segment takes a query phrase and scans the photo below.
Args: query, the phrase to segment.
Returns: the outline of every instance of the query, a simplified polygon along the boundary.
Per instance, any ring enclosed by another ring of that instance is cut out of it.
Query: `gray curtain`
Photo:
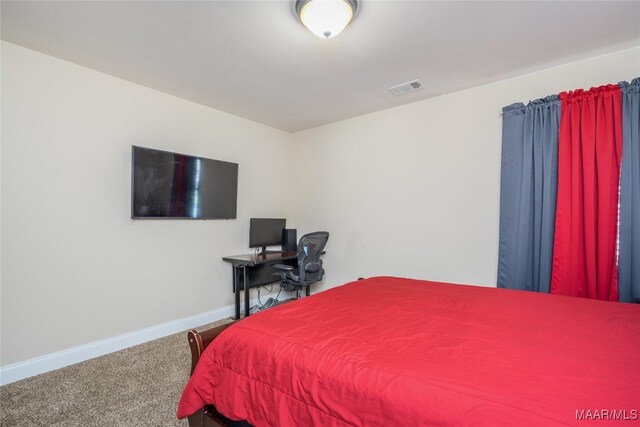
[[[558,135],[561,105],[558,95],[554,95],[531,102],[526,106],[520,102],[503,108],[503,130],[500,209],[499,263],[498,268],[498,287],[543,292],[549,292],[551,275],[557,184]]]
[[[620,86],[622,93],[622,110],[623,144],[620,184],[619,250],[618,264],[619,280],[619,301],[634,302],[636,298],[640,298],[640,78],[635,78],[631,84],[621,81]]]

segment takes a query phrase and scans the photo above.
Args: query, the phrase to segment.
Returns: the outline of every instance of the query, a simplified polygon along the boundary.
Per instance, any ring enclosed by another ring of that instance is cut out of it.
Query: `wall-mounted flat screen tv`
[[[132,219],[149,218],[210,219],[236,219],[237,206],[238,164],[229,162],[135,146],[132,146]]]

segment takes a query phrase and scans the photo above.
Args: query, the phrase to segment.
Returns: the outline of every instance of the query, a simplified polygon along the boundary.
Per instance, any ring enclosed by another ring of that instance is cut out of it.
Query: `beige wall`
[[[284,161],[292,162],[292,135],[7,43],[2,43],[2,182],[1,360],[2,366],[233,304],[230,266],[221,260],[222,256],[248,252],[248,222],[251,216],[287,216],[293,207],[289,174],[277,165]],[[130,164],[132,144],[169,150],[239,163],[238,219],[203,221],[173,220],[130,220]]]
[[[633,49],[355,118],[292,135],[7,43],[2,43],[1,274],[1,366],[230,305],[232,301],[229,266],[220,261],[223,255],[248,252],[248,218],[255,216],[285,216],[301,232],[324,228],[331,232],[325,263],[327,272],[324,289],[361,276],[384,274],[493,286],[496,280],[501,124],[500,110],[505,105],[571,89],[630,79],[640,75],[640,49]],[[227,221],[134,221],[130,219],[130,145],[142,145],[240,163],[238,219]],[[286,162],[297,165],[295,174],[279,166]],[[274,165],[266,171],[260,166],[265,162]],[[24,339],[37,333],[40,341]]]
[[[427,100],[350,119],[297,134],[300,189],[309,194],[310,203],[298,203],[296,214],[303,226],[319,225],[331,232],[326,258],[327,276],[323,286],[328,287],[362,276],[393,275],[495,287],[497,272],[502,107],[515,102],[525,102],[562,91],[627,80],[640,76],[640,49],[635,48]]]

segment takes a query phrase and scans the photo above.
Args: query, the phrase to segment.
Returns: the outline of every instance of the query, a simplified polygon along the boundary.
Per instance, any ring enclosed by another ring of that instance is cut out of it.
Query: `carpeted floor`
[[[0,387],[0,426],[7,426],[170,426],[187,426],[187,420],[176,420],[175,413],[179,398],[189,376],[191,356],[185,332],[153,341]],[[225,319],[196,329],[200,330],[230,321]]]

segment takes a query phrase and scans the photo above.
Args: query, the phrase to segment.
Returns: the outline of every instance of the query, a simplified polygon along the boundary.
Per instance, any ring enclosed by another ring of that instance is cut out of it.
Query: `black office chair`
[[[320,257],[324,252],[324,249],[329,237],[329,233],[324,231],[319,231],[306,234],[300,238],[297,249],[298,257],[298,268],[289,265],[277,264],[273,266],[276,270],[282,270],[273,274],[280,277],[281,285],[282,289],[289,291],[296,291],[296,296],[299,297],[299,292],[302,287],[306,287],[306,296],[310,295],[309,285],[322,279],[324,275],[323,263]]]

